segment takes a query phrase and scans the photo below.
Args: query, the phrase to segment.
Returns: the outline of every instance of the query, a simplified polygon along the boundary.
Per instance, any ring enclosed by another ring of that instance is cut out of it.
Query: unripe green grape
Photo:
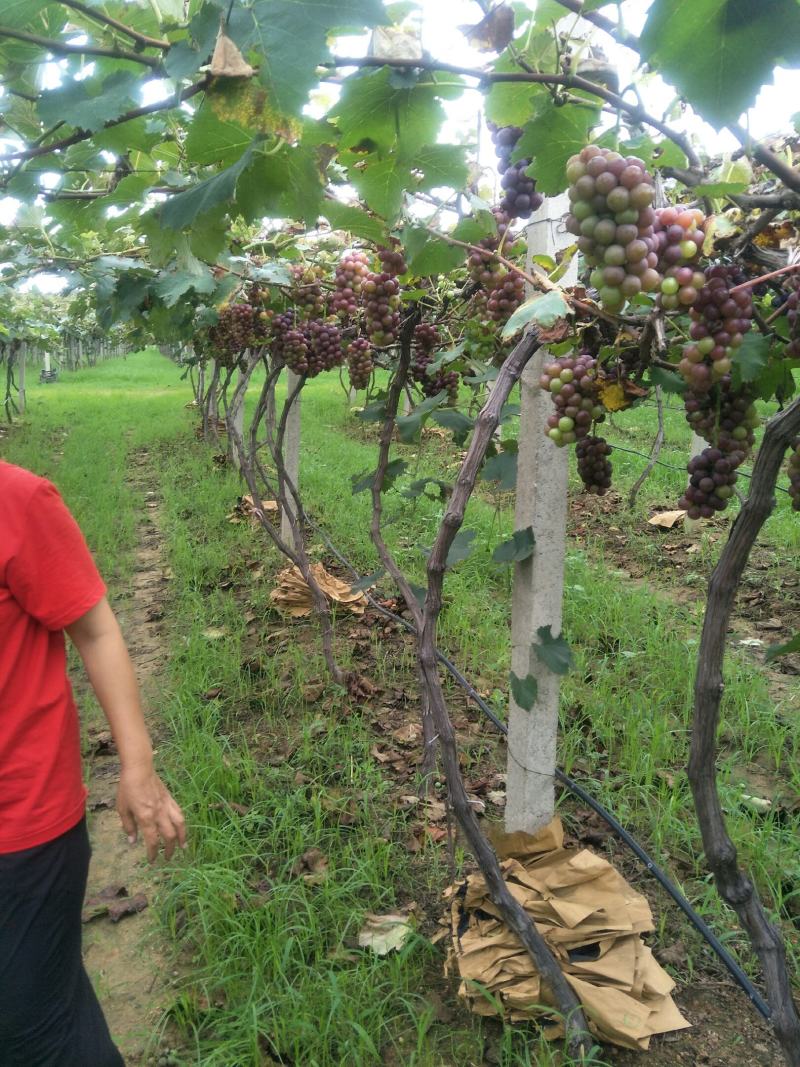
[[[610,310],[614,310],[619,308],[623,305],[624,299],[621,291],[618,287],[604,286],[599,290],[599,296],[602,303]]]
[[[558,428],[563,434],[565,434],[573,430],[575,425],[573,419],[565,416],[559,419]]]
[[[673,277],[666,277],[661,283],[661,293],[668,295],[673,295],[677,293],[679,288],[679,282]]]

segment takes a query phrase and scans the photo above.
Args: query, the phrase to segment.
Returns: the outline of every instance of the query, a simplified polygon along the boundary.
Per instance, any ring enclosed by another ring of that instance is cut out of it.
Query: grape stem
[[[769,273],[747,281],[736,286],[729,290],[729,295],[733,295],[740,291],[744,291],[752,287],[779,276],[792,272],[800,270],[800,263],[794,263]]]

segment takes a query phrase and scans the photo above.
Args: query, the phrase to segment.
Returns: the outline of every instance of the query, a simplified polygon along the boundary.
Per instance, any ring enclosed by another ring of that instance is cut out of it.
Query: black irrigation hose
[[[637,841],[607,809],[572,778],[557,768],[554,775],[565,787],[595,811],[631,850],[677,905],[708,944],[763,1018],[769,1020],[772,1010],[740,966],[681,892]],[[509,729],[496,715],[465,676],[437,647],[436,658],[485,715],[505,737]],[[337,549],[324,530],[306,515],[306,521],[322,539],[335,558],[352,573],[358,582],[360,576],[350,560]],[[366,589],[365,595],[372,607],[384,616],[398,623],[411,633],[416,633],[415,625],[378,602]]]
[[[608,441],[609,445],[614,449],[649,460],[651,457],[642,452]],[[656,465],[670,470],[679,472],[686,476],[687,472],[685,467],[678,467],[660,460],[656,460]],[[747,479],[752,479],[752,473],[737,468],[736,473]],[[782,486],[776,485],[775,490],[791,495],[789,491]]]

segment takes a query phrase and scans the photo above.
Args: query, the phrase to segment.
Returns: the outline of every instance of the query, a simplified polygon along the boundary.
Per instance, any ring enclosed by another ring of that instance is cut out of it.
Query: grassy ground
[[[532,1035],[481,1023],[458,1007],[441,978],[441,951],[419,935],[399,954],[375,960],[353,947],[364,916],[418,901],[423,930],[448,875],[442,847],[409,852],[407,815],[397,806],[396,789],[372,754],[376,733],[368,711],[353,706],[327,685],[312,628],[276,624],[268,605],[277,560],[250,527],[227,521],[240,488],[234,475],[214,469],[209,452],[194,440],[186,387],[175,367],[151,351],[64,378],[57,386],[32,386],[26,423],[0,443],[3,456],[52,477],[62,490],[121,596],[134,559],[135,515],[144,502],[126,479],[126,456],[147,446],[162,502],[165,561],[172,575],[166,607],[174,654],[161,698],[170,738],[161,755],[193,830],[191,858],[175,868],[162,903],[165,925],[181,951],[186,980],[171,1011],[182,1028],[186,1062],[223,1067],[268,1063],[271,1057],[306,1067],[392,1063],[409,1067],[494,1063],[512,1067],[550,1063],[550,1050]],[[748,958],[744,943],[705,876],[685,774],[692,654],[696,646],[702,585],[730,520],[705,528],[683,549],[684,534],[656,532],[644,522],[654,505],[673,507],[684,481],[680,474],[660,468],[642,490],[636,509],[578,505],[566,575],[565,628],[578,662],[563,689],[560,759],[641,836],[731,946]],[[763,669],[750,649],[741,646],[728,656],[720,770],[733,838],[797,947],[793,926],[800,875],[796,797],[800,795],[798,703],[791,676]],[[511,500],[482,491],[467,514],[477,550],[448,577],[442,641],[503,715],[508,662],[509,574],[490,563],[492,547],[512,531]],[[366,572],[375,566],[367,531],[367,496],[350,496],[350,476],[374,467],[374,428],[354,423],[338,385],[319,381],[304,394],[302,483],[311,509],[339,546]],[[761,540],[754,588],[775,592],[768,609],[778,611],[800,557],[800,525],[782,499]],[[387,534],[403,566],[419,578],[442,504],[423,498],[413,505],[392,493],[387,498]],[[382,700],[408,684],[408,650],[397,640],[385,646],[373,641],[366,659]],[[716,974],[706,952],[659,901],[662,945],[682,936],[687,950],[677,978]],[[608,437],[647,452],[654,416],[646,407],[615,419]],[[421,445],[400,449],[419,475],[452,473],[441,440],[430,434]],[[467,770],[502,765],[503,752],[471,715]],[[667,462],[683,466],[689,441],[679,411],[667,411]],[[313,847],[327,859],[327,877],[305,881],[295,863]],[[629,486],[643,461],[616,453],[618,483]],[[345,661],[355,656],[350,623],[339,624],[339,651]],[[741,796],[770,794],[771,811],[757,812]],[[568,823],[579,829],[580,812],[566,806]],[[467,714],[461,694],[452,693],[457,714]]]

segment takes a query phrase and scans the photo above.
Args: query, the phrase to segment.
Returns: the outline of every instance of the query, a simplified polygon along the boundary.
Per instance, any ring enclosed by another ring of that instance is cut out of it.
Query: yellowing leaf
[[[389,914],[381,915],[367,914],[365,918],[365,923],[358,935],[358,945],[363,948],[369,948],[377,955],[384,956],[403,947],[403,946],[414,931],[407,915],[397,914]]]
[[[599,394],[601,402],[607,411],[612,412],[622,410],[630,406],[631,401],[626,397],[624,389],[621,383],[617,382],[609,382],[600,386]]]

